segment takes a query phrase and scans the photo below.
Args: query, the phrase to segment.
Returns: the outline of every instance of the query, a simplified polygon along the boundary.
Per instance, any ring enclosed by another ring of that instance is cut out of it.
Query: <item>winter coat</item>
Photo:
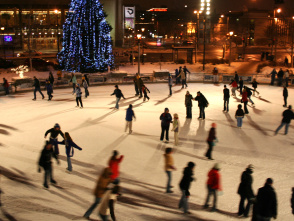
[[[168,85],[171,86],[172,86],[173,82],[172,76],[169,76],[168,81]]]
[[[142,88],[143,84],[143,82],[141,78],[142,77],[137,77],[137,85],[139,89]]]
[[[281,70],[280,70],[277,75],[279,79],[280,78],[283,78],[284,74],[285,73]]]
[[[207,140],[207,141],[212,142],[216,139],[216,133],[215,128],[211,128],[209,132],[209,134]]]
[[[198,107],[207,107],[208,106],[208,102],[204,95],[201,93],[200,94],[200,95],[195,97],[195,101],[198,101]]]
[[[237,82],[234,80],[229,84],[232,85],[233,88],[237,88],[238,86]]]
[[[74,94],[75,92],[76,96],[77,97],[81,97],[82,96],[82,92],[80,87],[77,87],[76,86]]]
[[[175,169],[174,164],[174,163],[173,159],[172,154],[164,154],[165,162],[165,168],[164,166],[165,171],[173,171]]]
[[[46,170],[50,169],[51,165],[52,161],[51,163],[51,159],[53,156],[56,160],[58,159],[56,154],[54,153],[53,148],[52,148],[48,150],[46,148],[46,146],[45,146],[41,153],[40,159],[39,160],[39,164],[38,162],[39,166],[40,166],[44,168],[44,170]]]
[[[185,106],[188,107],[192,107],[193,106],[192,103],[193,98],[191,94],[187,95],[185,95]]]
[[[288,92],[287,88],[284,88],[283,91],[283,97],[288,97]]]
[[[220,176],[219,171],[213,168],[209,171],[208,175],[208,179],[207,184],[211,189],[220,190],[221,190],[220,180]]]
[[[123,155],[121,156],[119,157],[121,158],[115,159],[110,158],[109,163],[108,165],[111,170],[112,174],[111,176],[110,176],[112,180],[115,180],[118,176],[119,178],[119,165],[123,159],[124,156]]]
[[[3,84],[4,88],[8,88],[9,86],[9,84],[7,80],[5,79]]]
[[[241,91],[243,88],[243,84],[244,86],[243,81],[244,80],[239,80],[239,87]]]
[[[237,84],[239,82],[239,78],[238,74],[235,74],[235,78],[234,78]]]
[[[128,108],[126,112],[126,121],[132,121],[133,119],[134,116],[135,118],[134,110],[133,112],[132,108]]]
[[[169,126],[172,120],[172,115],[171,117],[170,113],[162,113],[160,117],[161,122],[161,126]]]
[[[117,98],[119,98],[123,97],[124,99],[124,96],[121,91],[120,89],[115,89],[113,93],[110,95],[116,95]]]
[[[86,80],[83,80],[82,84],[85,89],[89,88],[88,87],[88,84]]]
[[[252,175],[252,170],[251,170],[247,168],[242,174],[241,178],[241,182],[238,189],[238,194],[243,197],[253,198],[254,196],[254,194],[252,188],[253,179],[251,173]]]
[[[247,87],[245,87],[245,88],[247,92],[247,97],[250,97],[252,94],[252,92],[250,91],[254,90]]]
[[[244,117],[245,114],[242,108],[238,109],[240,108],[238,108],[235,114],[235,117]]]
[[[74,153],[74,148],[76,148],[80,150],[82,150],[82,148],[81,148],[77,145],[71,140],[63,140],[62,142],[58,142],[58,144],[60,144],[65,145],[66,149],[66,153],[67,157],[73,157]]]
[[[74,84],[78,83],[77,82],[76,76],[75,75],[73,76],[72,77],[70,81],[71,82]]]
[[[252,87],[256,89],[258,84],[260,84],[258,82],[254,81],[252,83]]]
[[[181,180],[179,186],[180,184],[180,189],[183,190],[184,190],[188,191],[190,187],[191,182],[194,180],[193,175],[193,171],[190,167],[186,167],[183,172],[183,176]],[[187,197],[189,194],[189,192],[186,192]]]
[[[47,82],[45,86],[48,94],[53,92],[52,85],[53,84],[48,83]]]
[[[283,112],[283,117],[282,122],[285,123],[289,124],[290,123],[293,118],[294,120],[294,114],[292,110],[288,109]]]
[[[271,75],[271,78],[274,79],[277,73],[275,69],[273,69],[273,70],[270,75]]]
[[[64,138],[64,135],[62,131],[60,130],[55,130],[54,128],[50,128],[52,129],[47,130],[45,134],[46,137],[49,132],[50,134],[50,138],[55,139],[56,139],[59,134]]]
[[[96,186],[94,190],[94,194],[96,197],[97,198],[102,198],[103,195],[107,189],[108,184],[111,182],[111,178],[110,177],[111,173],[111,169],[109,168],[105,168],[103,172],[100,176],[97,182]]]
[[[147,91],[150,93],[149,89],[145,86],[142,86],[142,92],[145,94],[143,95],[147,95]]]
[[[277,200],[275,191],[271,185],[265,184],[264,187],[260,188],[258,191],[257,197],[256,200],[256,210],[257,214],[263,217],[276,217],[277,215]]]
[[[178,119],[174,119],[173,124],[173,126],[172,131],[177,132],[179,132],[180,124],[179,120]]]
[[[241,98],[242,102],[246,102],[247,101],[248,103],[247,91],[246,91],[242,93],[242,100]]]
[[[38,79],[36,78],[35,77],[33,85],[36,89],[39,88],[40,88],[40,83]]]
[[[186,76],[183,70],[181,70],[178,77],[182,79],[183,80],[187,79],[186,78]]]
[[[179,70],[177,68],[175,71],[175,77],[178,77],[179,73]]]
[[[53,75],[49,75],[49,80],[51,85],[52,83],[52,86],[54,82],[54,78]]]
[[[228,88],[224,88],[226,89],[223,89],[224,100],[230,98],[230,92]]]

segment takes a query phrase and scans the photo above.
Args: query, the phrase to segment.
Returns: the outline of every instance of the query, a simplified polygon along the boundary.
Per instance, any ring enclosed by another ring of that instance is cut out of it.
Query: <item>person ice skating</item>
[[[291,203],[292,213],[294,216],[294,187],[292,187],[292,192]]]
[[[279,127],[276,129],[275,134],[276,136],[277,134],[281,128],[285,126],[285,134],[284,132],[285,136],[288,132],[288,130],[291,120],[294,119],[294,114],[292,110],[292,106],[290,104],[288,108],[288,109],[284,111],[282,115],[283,117],[282,121]]]
[[[288,67],[289,61],[287,57],[288,56],[285,56],[284,63],[285,66]]]
[[[242,174],[241,177],[241,182],[240,184],[237,192],[240,196],[241,197],[239,205],[238,216],[241,217],[248,217],[251,205],[253,202],[255,196],[252,189],[253,178],[252,177],[253,170],[254,168],[252,164],[250,164]],[[247,202],[246,208],[244,208],[245,199]]]
[[[88,83],[84,75],[82,78],[82,84],[85,90],[85,97],[86,99],[89,95],[88,86],[89,88]]]
[[[192,100],[194,99],[190,93],[188,92],[190,91],[187,91],[185,97],[186,114],[186,118],[192,118],[192,105],[193,107]]]
[[[250,102],[251,102],[253,106],[255,105],[251,98],[253,89],[250,88],[246,86],[244,86],[244,90],[245,88],[247,92],[247,97]]]
[[[160,116],[161,124],[161,135],[160,140],[163,141],[164,137],[164,133],[166,136],[166,142],[169,142],[169,130],[170,124],[172,121],[172,117],[169,112],[169,109],[167,108],[165,108],[164,113],[163,112]]]
[[[273,187],[272,188],[273,181],[271,178],[267,178],[265,185],[261,188],[259,188],[258,193],[256,199],[256,216],[258,221],[270,221],[272,217],[273,218],[276,219],[277,217],[277,199],[275,191]]]
[[[288,68],[285,72],[285,86],[288,87],[289,81],[289,72]]]
[[[121,91],[118,87],[118,85],[115,85],[115,89],[114,91],[111,95],[111,96],[114,95],[116,96],[116,103],[115,107],[118,111],[119,107],[119,102],[122,96],[125,100],[125,98]],[[139,98],[142,97],[141,95]]]
[[[232,87],[231,92],[232,90],[232,96],[236,96],[235,90],[236,92],[238,85],[236,81],[234,80],[236,79],[232,79],[231,83],[229,85],[233,86]]]
[[[277,72],[275,68],[274,68],[270,74],[271,76],[271,81],[270,85],[274,85],[275,78],[277,74]]]
[[[65,136],[63,141],[62,142],[58,142],[58,144],[62,144],[65,145],[67,159],[68,167],[66,169],[67,172],[71,172],[72,170],[71,156],[72,158],[74,155],[74,148],[75,148],[81,151],[83,149],[78,146],[78,145],[74,143],[69,133],[67,132],[65,132]]]
[[[76,95],[76,100],[77,106],[75,107],[79,107],[79,103],[80,104],[80,108],[83,108],[82,97],[82,92],[80,86],[80,84],[76,84],[76,88],[74,92]]]
[[[284,73],[281,67],[277,75],[278,79],[278,86],[281,86],[282,84]]]
[[[176,147],[178,144],[178,136],[180,129],[180,123],[178,118],[178,114],[176,112],[174,115],[173,126],[172,131],[174,131],[174,143]]]
[[[190,214],[189,210],[188,199],[190,196],[190,191],[189,193],[190,186],[192,181],[194,181],[193,174],[194,176],[193,170],[194,172],[195,165],[193,162],[189,162],[187,166],[188,167],[185,167],[183,172],[183,176],[181,180],[179,185],[181,190],[182,194],[181,198],[179,202],[179,209],[183,208],[184,213],[186,214]]]
[[[208,191],[206,200],[204,206],[204,208],[208,208],[209,205],[208,205],[210,198],[211,194],[214,197],[213,204],[211,211],[213,212],[217,211],[217,199],[218,191],[222,191],[221,186],[220,180],[221,176],[219,172],[220,170],[220,164],[218,163],[216,163],[213,168],[209,171],[208,175],[207,188]]]
[[[102,220],[103,221],[108,221],[108,217],[110,213],[110,215],[112,220],[115,221],[117,220],[114,211],[114,206],[117,200],[117,198],[120,194],[120,187],[119,185],[115,185],[112,189],[107,190],[104,194],[102,198],[98,208],[99,212],[99,215]]]
[[[111,183],[111,179],[110,177],[112,173],[111,174],[111,170],[108,166],[107,168],[105,168],[97,181],[97,183],[93,193],[94,193],[95,199],[95,201],[91,206],[86,212],[83,217],[87,218],[85,219],[91,219],[89,218],[93,211],[98,205],[99,204],[104,193],[108,190],[107,186]]]
[[[252,82],[252,86],[254,90],[253,91],[253,96],[255,96],[255,91],[259,96],[259,93],[256,89],[258,84],[260,84],[256,81],[255,77]]]
[[[170,91],[169,95],[172,96],[172,90],[173,80],[171,74],[168,75],[168,79],[169,93]]]
[[[148,101],[149,101],[150,98],[149,97],[147,93],[148,91],[150,94],[150,90],[143,84],[141,89],[144,95],[143,101],[145,101],[147,97]]]
[[[237,71],[235,71],[235,75],[234,78],[237,84],[239,83],[239,77],[237,73]]]
[[[283,91],[284,104],[283,107],[287,107],[287,101],[288,95],[288,91],[286,86],[284,86]]]
[[[49,80],[52,87],[52,94],[53,92],[54,77],[53,74],[50,70],[49,75]]]
[[[238,108],[235,114],[235,118],[237,119],[237,127],[241,129],[242,126],[242,122],[245,114],[243,110],[242,109],[242,105],[240,104],[239,103]]]
[[[218,83],[218,70],[215,66],[212,72],[214,80],[214,83]]]
[[[229,112],[229,106],[230,92],[228,88],[227,89],[226,85],[224,85],[223,93],[224,107],[223,111],[225,111]]]
[[[126,112],[126,124],[125,131],[126,133],[128,128],[129,130],[129,134],[133,133],[132,132],[132,123],[133,119],[136,119],[135,114],[132,108],[132,104],[130,104]]]
[[[186,89],[188,87],[186,83],[186,79],[184,71],[181,69],[179,74],[178,78],[181,78],[182,82],[182,90],[184,87],[184,85]]]
[[[122,161],[124,157],[122,154],[120,157],[118,151],[115,150],[114,149],[113,154],[109,160],[108,165],[111,170],[112,174],[111,175],[111,180],[113,181],[117,181],[118,183],[119,179],[119,165]]]
[[[209,104],[207,100],[203,94],[199,91],[198,90],[197,95],[195,98],[195,101],[198,101],[199,112],[199,116],[198,119],[203,119],[204,121],[205,117],[205,107],[208,107]]]
[[[176,83],[175,82],[176,85],[180,83],[180,77],[178,77],[180,72],[179,71],[178,69],[175,69],[175,73]]]
[[[184,66],[183,71],[185,74],[185,78],[187,82],[187,73],[189,73],[189,76],[191,74],[189,70],[188,70],[186,66]]]
[[[44,135],[45,139],[50,132],[50,142],[54,147],[54,152],[57,156],[59,153],[58,142],[58,138],[57,138],[59,134],[64,138],[64,136],[63,132],[62,132],[59,124],[57,123],[56,123],[53,128],[50,129],[46,131],[45,136]]]
[[[9,85],[8,81],[4,78],[3,79],[3,86],[5,91],[5,95],[8,95],[9,93]]]
[[[33,86],[35,87],[34,92],[34,97],[35,98],[31,99],[35,101],[36,99],[36,94],[37,90],[42,96],[42,100],[43,99],[45,98],[42,92],[41,91],[40,87],[40,83],[38,79],[34,76],[33,79],[34,77],[34,81]]]
[[[215,147],[215,143],[218,142],[216,135],[216,123],[212,123],[207,140],[208,145],[208,149],[205,155],[209,160],[213,160],[212,156],[211,156],[213,148],[214,145]]]
[[[50,182],[53,184],[57,184],[57,182],[53,179],[52,168],[52,163],[51,161],[52,155],[56,160],[59,165],[59,161],[56,154],[54,152],[52,148],[52,143],[51,143],[48,141],[47,140],[45,146],[43,149],[41,153],[41,154],[38,165],[39,165],[39,167],[38,171],[41,172],[41,167],[44,169],[45,173],[44,178],[44,182],[43,186],[48,189],[49,188],[47,180],[50,178]]]
[[[51,84],[49,79],[47,79],[45,87],[46,87],[46,89],[48,97],[48,101],[50,101],[51,100],[53,96],[52,93],[53,93],[52,84]]]
[[[244,104],[244,108],[245,114],[249,114],[249,112],[247,108],[248,100],[247,94],[247,90],[244,88],[243,90],[241,102],[242,103]]]
[[[73,93],[74,94],[76,87],[77,81],[76,77],[74,73],[72,73],[71,76],[70,82],[72,82],[73,86],[72,84],[73,90],[72,94]]]
[[[174,171],[176,169],[174,165],[174,162],[172,154],[173,153],[172,148],[167,148],[166,147],[164,156],[165,162],[165,171],[167,175],[168,180],[167,183],[166,189],[166,193],[173,193],[172,189],[171,191],[172,185],[171,186],[172,175],[172,171]]]
[[[137,74],[136,74],[133,79],[135,90],[135,94],[136,92],[135,96],[138,96],[139,94],[138,83]]]
[[[242,95],[243,89],[243,85],[244,85],[242,77],[240,77],[239,84],[239,88],[241,96]]]
[[[143,82],[139,74],[137,72],[136,75],[137,81],[136,79],[138,90],[140,95],[139,98],[142,98],[142,89],[141,91],[143,84]]]

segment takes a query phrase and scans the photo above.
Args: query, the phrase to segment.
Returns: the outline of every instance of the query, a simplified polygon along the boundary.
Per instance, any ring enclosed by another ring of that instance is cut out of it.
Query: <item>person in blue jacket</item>
[[[79,147],[79,146],[74,143],[68,132],[65,132],[65,136],[63,141],[62,142],[58,142],[58,144],[62,144],[65,145],[67,158],[68,167],[66,168],[67,172],[71,172],[72,170],[71,157],[73,157],[74,153],[74,148],[78,148],[76,149],[81,150],[83,149]]]
[[[165,108],[164,113],[162,113],[160,117],[161,123],[161,128],[162,130],[160,140],[163,141],[164,136],[164,132],[166,135],[166,142],[170,141],[169,140],[169,130],[170,124],[172,121],[172,117],[170,113],[169,114],[169,109],[167,108]]]
[[[132,104],[130,104],[126,112],[126,124],[125,131],[126,133],[128,128],[129,128],[129,132],[131,135],[132,131],[132,122],[133,118],[136,119],[135,114],[132,108]]]

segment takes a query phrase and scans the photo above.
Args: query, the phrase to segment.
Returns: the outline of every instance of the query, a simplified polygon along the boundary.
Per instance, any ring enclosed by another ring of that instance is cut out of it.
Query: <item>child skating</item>
[[[178,118],[178,114],[176,112],[174,115],[173,126],[172,131],[174,131],[174,145],[177,146],[178,144],[178,136],[180,127],[180,123]]]

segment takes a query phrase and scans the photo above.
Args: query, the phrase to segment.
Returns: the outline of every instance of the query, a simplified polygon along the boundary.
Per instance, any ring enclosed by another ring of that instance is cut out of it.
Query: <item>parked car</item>
[[[54,63],[49,61],[50,60],[47,60],[39,58],[32,58],[32,64],[33,68],[34,68],[38,71],[48,71],[48,66],[50,66],[54,67]],[[30,62],[28,57],[26,60],[25,58],[25,65],[30,66]]]
[[[16,66],[12,61],[3,59],[4,58],[0,58],[0,68],[4,68],[4,69],[16,67]]]
[[[41,56],[42,54],[43,53],[35,50],[28,50],[17,54],[17,57],[28,57],[31,52],[31,56]]]

